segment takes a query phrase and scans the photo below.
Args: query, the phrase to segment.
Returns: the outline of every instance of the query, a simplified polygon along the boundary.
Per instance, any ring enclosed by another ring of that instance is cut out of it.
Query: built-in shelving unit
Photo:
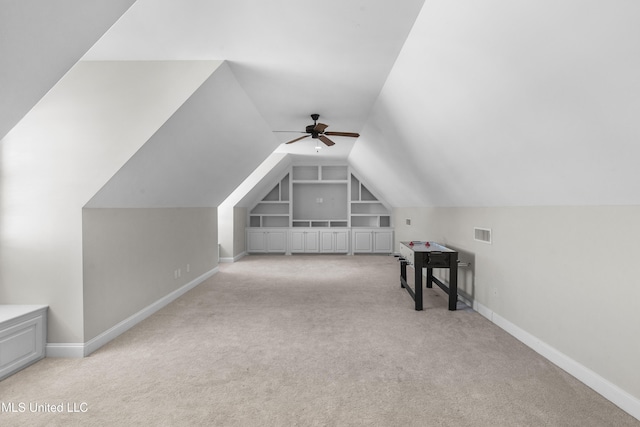
[[[380,200],[352,173],[347,165],[293,165],[286,175],[259,201],[249,211],[248,252],[274,252],[297,253],[301,252],[342,253],[365,252],[392,252],[388,242],[393,233],[391,226],[391,216],[389,208]],[[282,247],[280,233],[275,230],[287,228],[286,247]]]
[[[391,216],[387,207],[371,193],[361,181],[352,174],[350,178],[350,187],[351,191],[350,202],[350,215],[351,227],[365,227],[369,228],[376,227],[391,227]]]
[[[251,209],[249,215],[249,227],[290,227],[290,197],[289,174],[287,173],[266,196]]]
[[[300,165],[292,167],[292,227],[308,227],[312,228],[319,227],[348,227],[348,179],[349,173],[348,166]]]

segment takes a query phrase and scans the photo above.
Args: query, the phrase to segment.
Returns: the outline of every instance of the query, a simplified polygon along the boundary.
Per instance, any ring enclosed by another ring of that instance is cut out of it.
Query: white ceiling
[[[272,130],[302,131],[311,121],[309,114],[321,113],[321,122],[331,125],[328,130],[354,132],[361,130],[421,7],[424,0],[404,0],[400,2],[361,0],[275,0],[270,1],[238,0],[138,0],[130,9],[85,56],[86,60],[227,60],[235,76]],[[275,135],[282,143],[295,138],[295,134],[279,133]],[[336,142],[351,141],[343,137],[336,137]],[[313,148],[313,142],[305,141],[304,145]],[[244,126],[252,125],[245,119]]]
[[[225,71],[238,86],[234,90],[212,93],[202,87],[191,96],[198,98],[218,97],[198,104],[205,110],[192,112],[193,119],[206,117],[206,105],[229,106],[224,121],[209,129],[207,123],[195,123],[198,130],[208,129],[210,141],[224,141],[225,147],[237,142],[241,154],[250,158],[243,167],[258,166],[272,150],[295,154],[297,159],[348,161],[392,206],[459,206],[640,204],[640,178],[636,166],[640,153],[640,27],[640,2],[621,0],[510,1],[506,0],[435,0],[431,1],[333,0],[314,2],[303,0],[252,1],[248,0],[138,0],[116,21],[114,11],[125,9],[126,1],[111,10],[113,26],[84,56],[84,61],[137,61],[226,60]],[[58,45],[33,46],[61,25],[82,20],[82,29],[95,18],[79,16],[62,7],[57,12],[68,17],[39,27],[29,24],[28,6],[12,27],[20,35],[21,24],[36,36],[5,38],[1,50],[9,49],[13,59],[22,50],[32,61],[13,68],[40,66],[43,75],[22,75],[30,85],[47,88],[59,78],[60,70],[72,68],[75,58]],[[200,176],[211,176],[195,150],[188,156],[178,156],[170,167],[187,172],[180,185],[192,187],[190,201],[174,195],[172,203],[210,203],[231,192],[250,173],[234,171],[237,153],[204,147],[203,158],[220,155],[218,176],[234,177],[222,183],[213,195]],[[319,113],[330,130],[360,132],[358,140],[336,137],[337,145],[316,152],[311,138],[286,146],[280,144],[300,134],[272,133],[281,130],[301,131],[311,122],[310,113]],[[133,160],[119,171],[122,200],[128,185],[140,185],[140,179],[160,175],[151,165],[165,161],[157,148],[165,137],[157,136],[139,155],[149,156],[145,161]],[[24,105],[29,91],[5,90],[22,77],[17,73],[0,75],[5,105]],[[167,123],[173,135],[190,135],[193,123],[184,117]],[[59,58],[45,50],[62,52],[64,66],[48,67],[48,62]],[[88,47],[98,33],[76,35]],[[251,105],[236,107],[245,94]]]

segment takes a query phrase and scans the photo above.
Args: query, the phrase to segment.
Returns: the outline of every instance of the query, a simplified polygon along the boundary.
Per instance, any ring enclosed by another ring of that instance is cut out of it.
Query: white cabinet
[[[354,229],[352,233],[353,251],[355,253],[369,253],[373,252],[373,234],[371,230],[358,230]]]
[[[349,252],[349,234],[347,230],[322,230],[320,233],[320,251],[324,253],[345,253]]]
[[[374,246],[373,248],[373,252],[378,253],[393,253],[393,232],[389,230],[374,230],[373,233],[373,242]]]
[[[47,325],[47,306],[35,305],[0,305],[0,380],[45,357],[45,352]]]
[[[285,253],[287,250],[287,230],[252,229],[247,229],[247,251],[250,253]]]
[[[294,229],[290,231],[291,238],[291,242],[290,246],[291,250],[291,253],[318,253],[318,230],[308,230]]]
[[[355,253],[393,253],[393,231],[389,230],[369,229],[353,229],[352,233],[353,251]]]

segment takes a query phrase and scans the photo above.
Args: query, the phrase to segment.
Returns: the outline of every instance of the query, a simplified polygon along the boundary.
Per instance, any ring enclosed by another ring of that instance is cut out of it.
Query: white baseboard
[[[45,357],[50,358],[80,358],[84,357],[84,343],[47,343],[45,349]]]
[[[220,270],[218,266],[151,304],[143,309],[92,339],[85,343],[47,343],[46,348],[46,357],[82,358],[87,356],[151,315],[167,305],[215,274]]]
[[[219,262],[224,263],[232,263],[237,261],[244,257],[247,253],[245,252],[240,253],[242,254],[237,255],[234,257],[226,257],[220,258]]]
[[[504,330],[547,359],[579,380],[632,416],[640,421],[640,400],[581,364],[522,329],[515,325],[478,302],[474,302],[474,310]]]

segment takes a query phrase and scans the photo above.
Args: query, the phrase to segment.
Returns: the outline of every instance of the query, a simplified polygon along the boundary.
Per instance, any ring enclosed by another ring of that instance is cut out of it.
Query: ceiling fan
[[[361,136],[357,133],[349,132],[331,132],[333,131],[325,132],[325,130],[329,125],[317,122],[320,116],[319,114],[310,114],[311,118],[315,121],[313,124],[306,126],[305,131],[299,133],[307,133],[308,135],[303,136],[290,141],[285,144],[290,144],[306,138],[310,136],[314,139],[318,139],[328,146],[336,145],[331,139],[326,136],[336,136],[357,137]],[[287,132],[286,130],[281,132]]]

